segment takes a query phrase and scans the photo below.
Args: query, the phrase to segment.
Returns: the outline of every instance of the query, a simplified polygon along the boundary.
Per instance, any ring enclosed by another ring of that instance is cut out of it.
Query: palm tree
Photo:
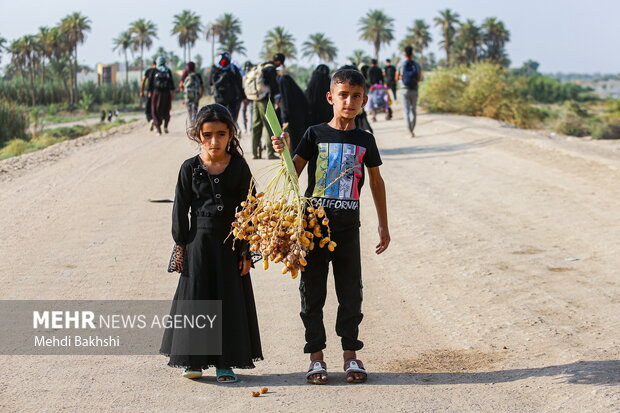
[[[459,63],[463,63],[468,65],[477,61],[479,56],[479,53],[482,41],[480,28],[475,23],[473,19],[469,19],[460,25],[457,31],[455,41],[455,50]]]
[[[54,55],[56,45],[56,41],[53,30],[47,27],[39,27],[39,31],[37,35],[40,48],[41,59],[42,73],[42,78],[45,83],[46,74],[45,59],[50,60]]]
[[[401,50],[408,46],[411,46],[417,56],[423,56],[424,50],[427,49],[432,40],[432,37],[429,31],[430,27],[423,19],[415,19],[412,27],[407,28],[407,34],[400,44]]]
[[[294,43],[295,39],[292,34],[288,33],[284,27],[280,26],[277,26],[266,33],[263,43],[263,48],[262,57],[265,59],[270,59],[277,53],[282,53],[288,58],[295,59],[297,51]]]
[[[37,41],[37,36],[31,35],[26,35],[13,41],[10,46],[9,50],[12,56],[11,64],[18,68],[23,78],[25,74],[24,69],[27,70],[30,83],[31,103],[34,107],[36,103],[35,78],[35,70],[39,60],[39,45]]]
[[[309,57],[316,56],[320,61],[329,62],[333,62],[337,55],[337,49],[330,38],[326,37],[324,33],[315,33],[308,36],[308,40],[303,43],[302,48],[302,57]]]
[[[449,9],[444,10],[439,12],[440,16],[434,18],[435,25],[441,28],[443,39],[440,43],[442,46],[446,53],[446,63],[449,67],[451,63],[450,56],[454,40],[455,30],[455,26],[458,22],[459,14],[454,12]]]
[[[172,34],[178,36],[179,46],[183,47],[184,59],[186,62],[191,60],[191,50],[199,36],[201,29],[201,25],[200,16],[189,10],[183,10],[183,12],[174,16]]]
[[[153,39],[157,39],[157,26],[151,20],[139,19],[130,24],[129,32],[131,33],[135,50],[140,50],[140,72],[144,73],[144,49],[150,49],[153,43]]]
[[[237,35],[233,33],[224,39],[218,51],[221,53],[227,52],[232,55],[235,53],[238,53],[245,56],[246,54],[246,49],[244,45],[243,46],[243,41],[239,39]]]
[[[60,26],[61,30],[72,52],[73,59],[72,68],[72,95],[71,104],[76,104],[78,101],[77,77],[78,67],[78,58],[77,51],[78,45],[83,43],[87,37],[85,33],[91,31],[90,20],[79,12],[75,12],[61,19]]]
[[[118,51],[124,55],[125,67],[126,79],[126,83],[129,83],[128,79],[129,65],[127,55],[127,51],[129,50],[133,51],[135,47],[132,40],[132,35],[129,30],[119,33],[119,36],[113,40],[114,45],[113,50]]]
[[[366,15],[360,19],[359,23],[360,27],[358,31],[361,32],[360,39],[370,42],[374,48],[374,56],[378,61],[379,52],[382,44],[388,45],[393,39],[393,23],[394,19],[388,16],[381,10],[369,10]]]
[[[362,63],[370,63],[371,57],[365,54],[364,50],[360,49],[357,49],[353,50],[352,55],[346,58],[349,61],[359,67]]]
[[[509,62],[506,56],[504,48],[506,43],[510,40],[510,32],[505,27],[503,23],[493,16],[484,20],[481,27],[482,31],[482,39],[485,49],[485,57],[500,64],[507,65]]]
[[[209,24],[205,30],[207,40],[211,40],[212,46],[212,65],[214,64],[215,46],[216,37],[221,47],[225,47],[224,44],[226,43],[230,45],[231,37],[241,35],[241,21],[231,13],[225,13],[217,19],[213,23]]]

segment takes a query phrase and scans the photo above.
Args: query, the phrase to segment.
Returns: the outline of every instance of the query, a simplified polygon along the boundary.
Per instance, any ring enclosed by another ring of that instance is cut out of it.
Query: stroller
[[[375,122],[376,120],[376,115],[378,111],[387,113],[386,120],[390,120],[392,118],[391,99],[388,93],[388,86],[380,84],[375,84],[370,87],[369,93],[369,97],[366,109],[372,116],[372,121]]]

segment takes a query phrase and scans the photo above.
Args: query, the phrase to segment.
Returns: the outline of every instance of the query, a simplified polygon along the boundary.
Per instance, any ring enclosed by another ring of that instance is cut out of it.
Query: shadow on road
[[[620,360],[605,360],[603,361],[583,361],[562,365],[537,368],[531,368],[478,372],[397,373],[385,372],[370,372],[367,385],[441,385],[464,384],[503,383],[539,377],[554,377],[558,383],[565,383],[587,385],[616,386],[620,384]],[[242,370],[238,370],[241,381],[230,386],[237,387],[306,386],[304,373],[300,372],[283,374],[261,375],[244,375]],[[330,372],[329,386],[347,386],[344,372]],[[219,385],[213,377],[206,376],[196,382],[197,383]]]
[[[415,146],[392,148],[385,148],[380,150],[381,156],[394,156],[416,154],[414,155],[423,154],[442,154],[466,150],[490,145],[496,142],[498,139],[480,139],[472,142],[449,145],[433,146]]]

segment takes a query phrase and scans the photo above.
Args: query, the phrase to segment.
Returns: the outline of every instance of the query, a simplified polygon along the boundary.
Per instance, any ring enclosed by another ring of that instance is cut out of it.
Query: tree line
[[[75,107],[79,101],[77,84],[78,60],[78,46],[84,43],[87,33],[91,31],[91,19],[76,11],[66,16],[54,27],[41,27],[37,34],[23,36],[8,43],[0,36],[0,54],[3,50],[11,54],[11,60],[5,71],[5,78],[20,77],[29,81],[32,105],[36,104],[34,81],[40,76],[44,83],[47,77],[62,81],[70,104]],[[471,64],[485,59],[506,66],[510,63],[504,47],[510,38],[510,34],[501,21],[494,17],[487,18],[479,25],[470,19],[461,22],[459,14],[447,8],[439,12],[432,22],[441,32],[440,48],[445,52],[445,58],[435,63],[435,55],[426,52],[433,39],[427,22],[421,19],[415,19],[398,45],[401,49],[407,46],[412,46],[416,58],[428,69],[437,65],[447,67],[459,64]],[[192,60],[192,51],[197,40],[204,38],[211,43],[212,65],[216,52],[226,52],[245,56],[247,51],[242,38],[242,21],[232,13],[224,13],[213,21],[204,23],[198,14],[190,10],[184,10],[173,16],[171,35],[176,37],[178,44],[183,50],[183,61]],[[128,54],[138,55],[138,68],[143,73],[145,66],[145,52],[151,49],[158,36],[158,27],[153,21],[142,18],[129,23],[128,28],[112,40],[112,48],[124,57],[125,67],[130,67]],[[373,48],[374,58],[378,59],[381,49],[394,41],[394,19],[379,9],[370,9],[358,22],[358,32],[360,39],[367,41]],[[282,26],[275,26],[264,35],[261,57],[267,59],[277,52],[283,53],[290,59],[296,59],[298,55],[295,36]],[[315,59],[320,63],[334,63],[338,56],[338,50],[333,41],[324,32],[311,33],[301,46],[301,57]],[[367,63],[371,59],[361,50],[354,50],[347,60],[356,64]],[[128,72],[124,81],[128,82]]]

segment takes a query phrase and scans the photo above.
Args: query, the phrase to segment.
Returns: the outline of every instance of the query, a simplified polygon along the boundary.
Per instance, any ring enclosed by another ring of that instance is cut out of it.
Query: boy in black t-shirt
[[[325,384],[327,380],[327,367],[323,359],[323,350],[326,346],[326,336],[323,321],[323,307],[325,302],[328,265],[331,260],[339,305],[335,330],[341,338],[347,383],[360,383],[366,381],[367,375],[362,362],[357,359],[356,352],[363,347],[362,341],[358,340],[359,325],[363,317],[361,310],[362,296],[361,265],[359,233],[359,205],[360,193],[365,177],[364,164],[368,171],[370,185],[378,216],[380,241],[376,248],[377,255],[386,250],[390,241],[388,226],[385,187],[379,169],[382,162],[373,135],[355,127],[355,117],[367,101],[364,77],[358,70],[344,69],[336,72],[332,77],[327,99],[333,107],[334,115],[331,121],[310,127],[296,149],[293,160],[298,174],[308,165],[308,188],[305,195],[313,198],[315,204],[323,205],[330,222],[331,238],[338,244],[333,253],[324,248],[315,248],[307,257],[308,264],[302,274],[300,283],[301,305],[301,315],[305,328],[306,344],[303,351],[310,354],[311,364],[305,379],[311,384]],[[289,137],[285,132],[281,137],[272,137],[274,150],[280,153],[285,149],[283,140]]]

